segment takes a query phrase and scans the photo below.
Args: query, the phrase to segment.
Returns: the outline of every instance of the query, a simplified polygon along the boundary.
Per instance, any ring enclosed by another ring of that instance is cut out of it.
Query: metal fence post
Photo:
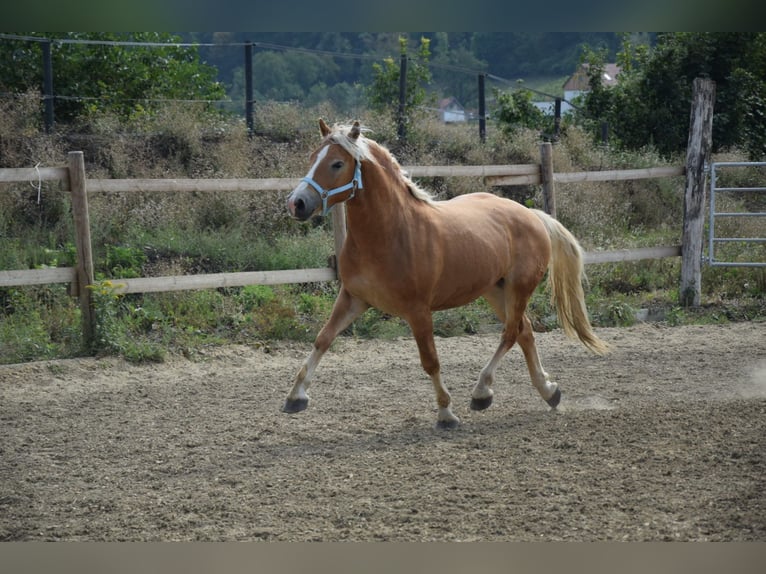
[[[248,41],[245,45],[245,113],[248,136],[254,135],[254,119],[253,80],[253,43]]]
[[[43,89],[44,111],[44,124],[46,133],[52,133],[54,125],[54,110],[53,87],[53,73],[51,49],[51,41],[48,40],[41,43],[43,67]]]

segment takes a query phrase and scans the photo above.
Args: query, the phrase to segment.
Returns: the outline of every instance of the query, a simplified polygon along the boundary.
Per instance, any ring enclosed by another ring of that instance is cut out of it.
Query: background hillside
[[[187,41],[218,45],[201,47],[200,54],[204,60],[218,69],[219,77],[232,100],[240,100],[244,91],[242,47],[230,45],[251,40],[256,46],[254,57],[257,97],[282,101],[300,100],[313,105],[320,93],[328,93],[340,100],[354,101],[347,93],[372,80],[372,62],[388,57],[399,58],[399,36],[406,36],[411,47],[417,46],[422,37],[430,40],[433,83],[427,88],[439,97],[454,96],[468,107],[475,107],[477,96],[477,73],[487,73],[492,77],[513,82],[522,78],[534,88],[540,78],[565,78],[577,69],[585,45],[594,50],[604,49],[612,58],[620,48],[621,38],[618,33],[553,32],[513,33],[463,32],[381,33],[282,33],[210,32],[180,34]],[[655,34],[632,34],[634,41],[652,42]],[[560,95],[562,81],[557,82],[559,92],[552,95]],[[318,84],[326,86],[326,92],[317,89]]]

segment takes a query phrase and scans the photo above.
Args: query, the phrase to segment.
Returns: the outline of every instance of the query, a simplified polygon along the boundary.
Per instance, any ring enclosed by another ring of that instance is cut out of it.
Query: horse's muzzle
[[[288,196],[287,203],[287,207],[291,216],[301,221],[305,221],[309,219],[319,207],[319,201],[318,194],[309,190],[297,188]]]

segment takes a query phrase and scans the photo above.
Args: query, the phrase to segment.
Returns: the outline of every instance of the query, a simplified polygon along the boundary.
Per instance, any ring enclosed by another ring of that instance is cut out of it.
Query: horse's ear
[[[320,130],[322,137],[325,137],[331,133],[331,129],[330,129],[322,118],[319,119],[319,124]]]
[[[351,129],[349,133],[349,137],[354,140],[356,140],[359,136],[361,132],[360,127],[360,122],[358,121],[354,121],[354,122]]]

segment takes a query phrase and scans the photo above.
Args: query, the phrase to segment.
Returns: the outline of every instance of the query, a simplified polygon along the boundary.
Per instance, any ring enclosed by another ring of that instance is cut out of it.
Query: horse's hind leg
[[[485,366],[480,375],[479,380],[472,393],[471,410],[484,410],[491,405],[493,398],[492,386],[495,379],[495,371],[501,359],[517,340],[523,352],[533,385],[548,404],[555,408],[559,403],[561,396],[558,384],[549,380],[549,375],[543,370],[536,347],[531,323],[526,316],[522,316],[518,329],[511,328],[507,325],[500,343],[490,362]]]
[[[561,393],[557,383],[550,381],[548,373],[544,371],[540,361],[539,356],[535,342],[533,330],[530,320],[525,316],[523,319],[523,325],[518,337],[519,344],[523,352],[533,385],[537,389],[541,396],[550,406],[554,408],[560,403]]]
[[[495,379],[495,371],[500,361],[515,343],[518,331],[518,322],[515,318],[517,314],[513,309],[516,306],[513,301],[507,301],[505,291],[502,283],[494,287],[488,292],[484,294],[485,299],[490,303],[498,317],[505,326],[500,343],[493,356],[480,373],[479,379],[472,392],[472,398],[470,406],[472,410],[484,410],[492,404],[494,394],[492,389]],[[507,309],[512,309],[514,319],[509,323]]]
[[[314,372],[321,359],[339,333],[349,326],[356,318],[370,307],[367,303],[350,295],[346,290],[342,288],[336,300],[329,319],[316,338],[313,349],[311,353],[296,376],[293,387],[287,397],[282,412],[293,413],[307,409],[309,398],[307,392]]]
[[[491,405],[493,398],[493,387],[496,369],[500,361],[517,341],[523,352],[533,384],[543,398],[552,407],[557,407],[561,394],[556,383],[549,381],[548,374],[543,370],[536,347],[531,323],[525,314],[528,298],[513,292],[507,292],[499,284],[484,295],[505,326],[500,343],[492,358],[483,369],[472,392],[471,409],[476,410],[484,410]]]

